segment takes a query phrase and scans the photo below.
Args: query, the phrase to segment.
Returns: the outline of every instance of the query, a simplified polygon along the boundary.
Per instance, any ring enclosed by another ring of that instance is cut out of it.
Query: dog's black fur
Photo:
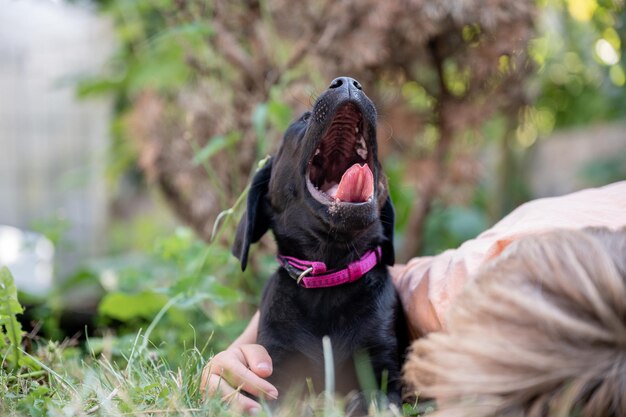
[[[329,335],[333,349],[337,392],[344,394],[359,389],[352,356],[359,350],[367,351],[379,383],[383,372],[388,372],[388,397],[392,402],[400,403],[400,358],[406,343],[405,327],[401,324],[403,318],[396,294],[387,271],[387,266],[394,263],[393,235],[394,211],[377,156],[375,107],[354,79],[343,77],[335,80],[316,102],[312,110],[293,122],[287,130],[277,154],[255,175],[249,193],[246,212],[239,225],[233,252],[241,261],[242,269],[247,265],[249,245],[259,240],[269,228],[273,231],[280,254],[306,260],[325,262],[328,267],[340,269],[359,258],[366,252],[380,245],[383,249],[381,259],[371,271],[355,282],[328,288],[310,289],[300,287],[282,266],[268,281],[262,296],[258,342],[267,349],[273,361],[273,374],[269,380],[283,393],[310,376],[317,391],[323,389],[323,369],[322,336]],[[360,124],[368,149],[367,162],[374,176],[374,197],[363,203],[335,203],[321,201],[313,196],[307,181],[316,150],[338,111],[347,105],[353,106],[361,116]]]

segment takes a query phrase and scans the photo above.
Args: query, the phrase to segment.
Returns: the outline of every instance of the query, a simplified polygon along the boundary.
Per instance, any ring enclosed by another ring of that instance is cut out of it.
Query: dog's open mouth
[[[367,138],[365,122],[359,109],[354,104],[350,103],[343,106],[337,111],[308,164],[307,185],[314,198],[323,203],[335,202],[360,203],[369,201],[374,196],[374,177],[372,171],[372,150]]]

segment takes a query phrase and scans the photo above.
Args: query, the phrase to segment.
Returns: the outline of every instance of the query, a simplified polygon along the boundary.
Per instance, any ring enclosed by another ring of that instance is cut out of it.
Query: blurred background
[[[243,274],[229,249],[242,206],[243,192],[260,159],[272,153],[291,120],[307,109],[335,76],[348,75],[358,79],[379,109],[378,143],[397,212],[397,249],[400,261],[454,247],[480,233],[523,202],[626,179],[625,10],[620,2],[605,0],[465,0],[362,0],[291,2],[284,0],[108,0],[96,1],[0,0],[0,264],[10,268],[27,309],[21,321],[38,336],[56,340],[89,336],[120,346],[133,342],[137,329],[146,327],[161,310],[160,324],[151,335],[175,361],[178,346],[197,337],[219,350],[235,338],[255,310],[263,283],[276,266],[269,235],[253,251],[251,266]]]

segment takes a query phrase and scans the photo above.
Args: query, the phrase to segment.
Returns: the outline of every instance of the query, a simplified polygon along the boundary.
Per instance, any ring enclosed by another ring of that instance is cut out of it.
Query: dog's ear
[[[270,220],[266,199],[269,183],[271,176],[272,158],[254,175],[248,194],[246,211],[243,215],[237,228],[235,239],[232,249],[232,253],[240,260],[242,271],[246,269],[250,245],[258,241],[267,231],[270,225]]]
[[[395,210],[389,195],[388,195],[381,210],[380,218],[383,227],[383,231],[385,239],[381,246],[382,246],[382,260],[388,265],[394,265],[395,261],[394,240]]]

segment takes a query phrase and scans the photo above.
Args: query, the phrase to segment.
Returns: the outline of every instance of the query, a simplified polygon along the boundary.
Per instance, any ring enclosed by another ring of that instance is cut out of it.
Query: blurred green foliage
[[[555,129],[582,125],[621,118],[626,115],[625,63],[623,53],[626,40],[625,11],[617,2],[589,0],[538,0],[540,13],[537,23],[537,35],[529,47],[538,72],[528,87],[532,103],[519,116],[520,123],[512,134],[508,127],[487,130],[482,136],[503,142],[501,149],[503,162],[494,184],[481,184],[478,192],[486,194],[487,204],[471,206],[467,211],[481,215],[466,217],[463,209],[441,207],[430,214],[428,247],[422,253],[434,253],[458,245],[474,233],[466,233],[470,228],[475,233],[496,221],[529,197],[525,184],[523,160],[528,149]],[[157,90],[162,94],[174,94],[177,90],[194,82],[197,75],[189,64],[188,57],[193,54],[209,60],[218,60],[206,43],[214,31],[211,21],[200,17],[209,14],[213,4],[192,4],[190,14],[181,22],[175,18],[176,1],[170,0],[142,0],[135,2],[116,0],[101,0],[103,11],[115,21],[120,47],[105,76],[83,82],[79,90],[81,94],[113,92],[118,99],[119,115],[123,116],[134,96],[145,89]],[[268,139],[265,132],[266,123],[270,122],[281,132],[293,117],[291,110],[282,100],[278,85],[266,103],[261,103],[250,117],[257,137],[258,157],[262,158],[268,151]],[[196,149],[195,162],[204,166],[209,176],[215,177],[206,161],[221,150],[236,145],[241,132],[230,132],[210,139],[204,147]],[[398,213],[398,228],[401,233],[416,197],[404,190],[398,192],[404,172],[390,172],[394,199]],[[117,128],[112,169],[118,175],[134,163],[134,152],[128,145],[127,132]],[[433,107],[432,99],[416,82],[407,82],[401,89],[402,94],[417,110]],[[444,80],[453,93],[461,94],[467,86],[463,76],[451,61],[444,69]],[[457,214],[475,225],[467,228],[450,227],[450,223]],[[388,172],[406,165],[393,154],[393,160],[385,161]],[[427,128],[419,139],[421,146],[426,146],[436,138]],[[480,32],[480,28],[468,26],[463,35],[468,42]],[[214,75],[229,83],[228,73],[220,72]],[[505,68],[509,63],[504,56],[500,64]],[[224,196],[219,196],[224,208],[227,204]]]
[[[22,364],[22,355],[20,347],[22,335],[22,329],[21,325],[17,319],[17,315],[23,313],[23,308],[18,301],[17,296],[17,291],[11,274],[7,267],[0,268],[0,356],[4,357],[10,367],[17,368]]]
[[[114,20],[119,46],[116,53],[111,59],[104,73],[82,80],[78,86],[77,92],[80,97],[113,93],[116,101],[116,118],[112,125],[113,139],[109,169],[112,184],[116,183],[120,176],[136,165],[137,156],[126,131],[124,118],[131,107],[132,101],[138,94],[147,89],[156,90],[164,94],[173,94],[193,78],[193,72],[185,60],[185,49],[188,48],[200,54],[207,53],[204,42],[204,37],[211,34],[211,22],[196,20],[187,24],[177,25],[169,23],[164,11],[173,8],[173,0],[153,0],[127,1],[103,0],[99,2],[104,14],[110,16]]]
[[[599,186],[626,179],[626,155],[618,155],[613,157],[600,159],[591,163],[584,167],[580,175],[588,181],[592,185]]]
[[[626,60],[624,56],[626,37],[626,11],[621,3],[610,1],[580,0],[539,0],[540,13],[537,23],[537,36],[530,44],[530,52],[537,68],[535,76],[530,80],[528,89],[532,104],[526,107],[519,116],[519,123],[512,135],[503,121],[496,116],[485,124],[484,137],[498,140],[502,159],[494,181],[486,180],[476,188],[475,195],[468,207],[448,206],[439,202],[429,216],[425,230],[423,254],[435,254],[449,248],[457,247],[469,238],[473,237],[531,197],[528,190],[524,161],[528,151],[537,141],[547,137],[556,129],[575,127],[626,118]],[[580,173],[572,173],[588,179],[589,185],[600,185],[626,178],[623,157],[617,157],[594,162]]]
[[[146,214],[112,226],[109,232],[110,258],[90,262],[58,288],[39,312],[48,336],[63,338],[58,327],[62,295],[80,287],[97,287],[100,297],[97,311],[100,328],[88,330],[89,342],[81,350],[53,342],[33,345],[24,355],[21,330],[15,325],[20,308],[7,270],[0,271],[0,357],[0,398],[7,399],[22,413],[31,415],[80,414],[93,407],[100,407],[102,414],[172,407],[182,410],[194,406],[193,414],[224,415],[224,407],[216,402],[200,405],[197,381],[204,361],[212,351],[222,350],[241,332],[256,307],[264,279],[276,266],[271,255],[255,259],[256,264],[244,273],[228,248],[245,194],[220,218],[213,243],[203,242],[185,227],[164,235],[163,216]],[[519,116],[520,126],[508,126],[501,114],[483,125],[484,145],[495,146],[503,152],[500,170],[478,185],[465,205],[437,199],[425,225],[423,255],[433,255],[471,239],[528,197],[522,162],[528,149],[555,129],[626,117],[625,11],[609,1],[581,0],[537,0],[541,7],[537,36],[530,48],[538,71],[528,88],[533,101]],[[111,184],[116,185],[124,175],[143,183],[125,120],[136,96],[146,89],[171,97],[198,77],[187,58],[191,52],[211,61],[215,59],[205,40],[213,34],[212,22],[193,16],[184,23],[173,22],[165,11],[175,7],[175,0],[101,0],[102,11],[113,19],[120,46],[104,75],[82,81],[77,91],[81,96],[108,93],[116,98],[116,118],[112,125],[113,140],[109,168]],[[266,102],[260,103],[249,117],[257,142],[256,158],[262,159],[270,148],[269,127],[282,132],[295,115],[281,97],[281,86],[275,86]],[[384,163],[396,209],[399,237],[405,229],[417,192],[403,184],[410,164],[396,154]],[[193,161],[218,183],[209,160],[222,150],[236,151],[243,132],[234,131],[211,137],[205,145],[196,147]],[[592,164],[582,174],[599,184],[626,177],[626,158],[619,156]],[[399,91],[416,110],[433,108],[433,100],[418,83],[406,82]],[[451,63],[444,68],[445,81],[453,93],[461,95],[467,87],[464,74]],[[66,221],[41,221],[37,228],[59,245],[68,227]],[[415,148],[432,147],[437,127],[430,123]],[[218,196],[225,210],[229,202],[225,195]],[[469,27],[464,35],[471,39],[476,28]],[[215,74],[228,83],[228,72]],[[6,368],[18,367],[20,374],[7,372]],[[115,402],[106,399],[119,389]],[[418,413],[406,404],[405,414]],[[0,414],[9,414],[5,406],[0,403]],[[473,146],[475,132],[467,132]]]
[[[529,197],[525,181],[523,159],[528,149],[555,129],[617,119],[625,116],[626,103],[624,47],[626,41],[625,12],[616,2],[588,0],[538,0],[540,13],[537,23],[537,35],[529,47],[538,72],[528,85],[532,103],[519,114],[520,125],[511,128],[503,117],[497,115],[487,122],[478,136],[486,139],[483,144],[500,148],[502,161],[494,177],[477,186],[472,196],[464,206],[438,199],[426,221],[422,254],[431,255],[459,245],[479,233]],[[173,0],[143,0],[132,2],[120,0],[101,0],[102,11],[115,21],[119,44],[118,52],[112,59],[107,73],[81,83],[79,90],[80,95],[114,93],[117,100],[118,118],[112,127],[115,134],[111,172],[119,176],[135,164],[136,156],[129,142],[123,119],[137,94],[149,88],[166,96],[194,83],[198,75],[189,61],[189,56],[196,55],[208,60],[218,60],[206,42],[213,34],[212,21],[200,17],[209,13],[213,3],[189,3],[189,15],[182,20],[175,19],[177,3]],[[115,269],[118,288],[108,288],[99,310],[104,318],[121,320],[131,329],[155,313],[172,297],[182,292],[200,290],[206,299],[222,306],[207,315],[202,331],[216,331],[221,327],[229,327],[239,299],[232,294],[224,300],[212,285],[227,285],[253,297],[261,287],[260,282],[240,274],[223,241],[207,247],[192,237],[190,231],[178,232],[168,238],[159,238],[149,221],[139,217],[137,224],[146,223],[136,231],[151,230],[150,237],[139,246],[145,250],[155,238],[158,242],[141,261],[120,258]],[[269,150],[268,124],[282,132],[294,116],[291,109],[282,99],[280,86],[274,86],[267,102],[258,105],[250,117],[257,141],[257,157],[262,158]],[[397,213],[397,229],[401,237],[416,198],[415,190],[402,184],[409,166],[401,156],[393,154],[384,163]],[[234,131],[213,137],[204,146],[195,148],[194,163],[203,167],[214,184],[223,208],[229,204],[209,160],[224,149],[234,149],[241,139],[241,132]],[[582,173],[598,183],[623,176],[623,162],[616,160],[597,162]],[[433,100],[421,86],[414,82],[406,82],[401,88],[401,94],[417,110],[433,108]],[[453,93],[462,94],[467,85],[463,74],[450,61],[444,69],[444,81]],[[419,139],[418,147],[432,147],[437,127],[432,124]],[[226,235],[231,235],[240,208],[226,212]],[[124,233],[129,225],[120,227],[115,252],[124,252]],[[480,32],[480,28],[468,26],[462,35],[469,42]],[[213,75],[229,82],[229,73],[219,71]],[[176,305],[166,316],[169,321],[181,307]],[[272,261],[260,262],[267,273],[272,267]],[[476,142],[473,132],[468,132],[468,144]],[[504,70],[509,63],[504,56],[500,63]],[[123,309],[116,309],[116,305],[130,305]]]
[[[162,310],[161,321],[152,332],[151,339],[161,346],[161,352],[175,362],[181,344],[191,344],[196,337],[204,339],[213,334],[211,349],[221,350],[242,330],[253,311],[249,306],[254,306],[258,300],[247,299],[238,288],[249,287],[251,292],[258,293],[262,283],[248,274],[241,274],[238,262],[223,245],[217,244],[208,245],[198,240],[189,229],[179,228],[173,235],[158,239],[149,254],[112,258],[94,263],[90,266],[97,272],[99,282],[105,293],[98,307],[102,325],[115,324],[120,335],[134,335],[138,328],[146,328]],[[225,282],[225,276],[232,280]],[[177,332],[170,332],[173,327]]]
[[[437,202],[427,220],[424,230],[424,240],[425,244],[423,250],[423,255],[435,255],[446,249],[458,247],[462,243],[470,239],[475,237],[489,226],[489,220],[485,214],[485,210],[481,210],[479,205],[465,206],[453,206],[449,205],[445,206]]]
[[[540,34],[531,45],[531,51],[538,68],[538,97],[534,106],[535,110],[533,123],[536,127],[537,133],[545,135],[555,128],[585,125],[596,122],[626,117],[625,69],[626,65],[623,55],[626,32],[625,22],[626,12],[611,1],[602,2],[575,0],[547,2],[540,23]],[[522,140],[532,142],[532,134]]]

